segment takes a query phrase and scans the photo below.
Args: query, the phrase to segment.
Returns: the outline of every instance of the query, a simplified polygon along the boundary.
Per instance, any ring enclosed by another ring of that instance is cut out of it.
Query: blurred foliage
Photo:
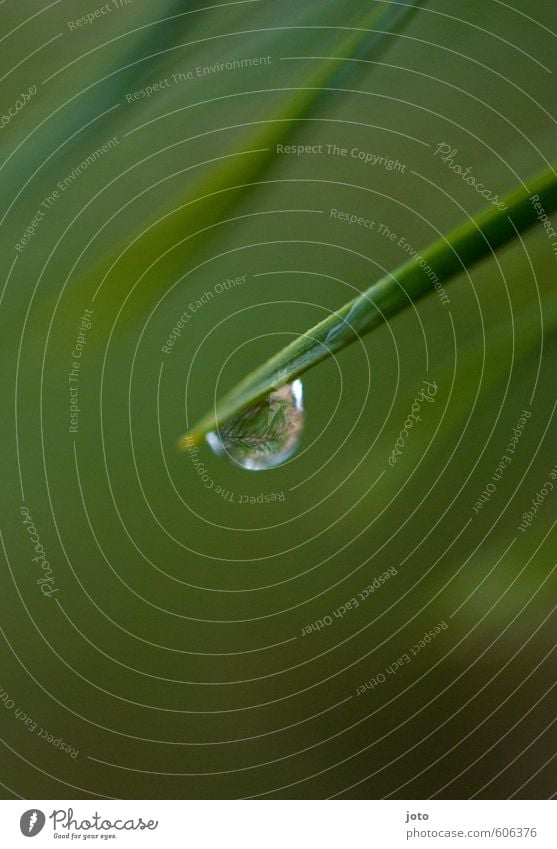
[[[522,516],[555,464],[555,255],[542,226],[454,280],[447,309],[434,293],[306,376],[306,432],[300,453],[282,468],[252,475],[204,452],[210,488],[175,445],[177,436],[248,371],[406,259],[397,240],[332,219],[331,207],[375,219],[418,250],[478,211],[478,195],[433,154],[442,141],[457,149],[457,159],[500,197],[555,159],[555,3],[536,0],[525,10],[507,4],[429,0],[402,22],[400,5],[346,0],[240,2],[214,6],[184,2],[134,2],[73,33],[66,23],[92,11],[87,0],[43,6],[25,0],[0,5],[4,36],[0,58],[3,113],[32,85],[39,93],[1,132],[3,278],[0,378],[5,404],[3,454],[2,680],[0,684],[33,719],[80,750],[76,760],[38,739],[6,714],[3,778],[7,794],[28,797],[226,798],[264,794],[310,799],[345,792],[348,798],[506,796],[537,771],[520,796],[545,797],[555,790],[543,764],[555,740],[548,692],[555,670],[545,657],[554,646],[554,500],[547,499],[526,535],[516,532]],[[61,591],[52,599],[41,597],[19,508],[29,508]],[[387,667],[442,619],[448,632],[372,694],[355,698],[356,687]],[[349,155],[276,155],[277,142],[372,151],[405,164],[404,173],[368,165]],[[439,391],[392,468],[386,463],[422,382],[435,380]],[[399,574],[331,627],[302,638],[302,628],[336,610],[393,565]],[[69,432],[69,378],[85,309],[94,311],[79,368],[79,433]],[[532,414],[510,465],[483,509],[473,512],[526,407]],[[271,56],[270,64],[198,76],[195,69],[253,56]],[[41,205],[94,152],[115,137],[118,142],[46,206]],[[195,77],[134,101],[133,93],[190,70]],[[41,207],[45,215],[21,255],[14,248]],[[189,318],[169,355],[161,351],[182,316]],[[216,295],[217,284],[246,275],[244,283]],[[256,501],[267,493],[285,494],[280,504]],[[395,35],[369,34],[395,25]]]

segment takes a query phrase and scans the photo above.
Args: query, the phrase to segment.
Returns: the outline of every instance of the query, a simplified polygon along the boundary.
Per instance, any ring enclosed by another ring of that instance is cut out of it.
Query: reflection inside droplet
[[[280,465],[290,458],[298,448],[301,438],[304,420],[303,401],[303,388],[301,380],[295,380],[293,383],[283,386],[224,424],[218,431],[209,433],[206,438],[214,453],[220,456],[226,455],[231,462],[247,470],[256,471],[269,469]]]

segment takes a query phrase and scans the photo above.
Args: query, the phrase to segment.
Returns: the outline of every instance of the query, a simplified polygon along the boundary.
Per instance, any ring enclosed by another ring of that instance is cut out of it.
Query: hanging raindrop
[[[210,432],[206,438],[209,445],[217,456],[227,456],[232,463],[250,471],[258,471],[270,469],[280,465],[290,458],[298,448],[301,438],[304,420],[303,399],[303,388],[301,380],[296,380],[290,384],[283,386],[221,426],[218,431]]]

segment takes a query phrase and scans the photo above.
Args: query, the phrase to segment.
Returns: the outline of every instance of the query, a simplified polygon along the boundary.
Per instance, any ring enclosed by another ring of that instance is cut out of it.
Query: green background
[[[554,793],[555,494],[548,494],[526,534],[517,527],[555,466],[556,256],[541,226],[447,286],[449,307],[434,294],[305,376],[306,428],[301,451],[282,468],[254,475],[200,450],[212,488],[205,485],[175,442],[222,392],[265,358],[407,258],[394,240],[330,217],[332,207],[383,223],[418,250],[484,206],[482,198],[433,153],[442,141],[458,151],[454,159],[499,196],[544,168],[555,155],[556,6],[549,0],[513,5],[475,0],[425,3],[397,34],[377,38],[397,3],[260,1],[215,6],[138,0],[72,32],[67,23],[96,9],[91,1],[44,5],[25,0],[0,6],[2,115],[33,84],[38,93],[0,132],[2,199],[1,379],[3,410],[0,688],[15,704],[0,703],[1,769],[4,798],[384,798],[547,798]],[[406,165],[404,174],[347,157],[276,155],[279,144],[334,144],[384,155]],[[125,96],[182,71],[255,56],[271,56],[270,64],[198,77],[130,103]],[[14,249],[46,196],[88,156],[114,136],[120,143],[82,172],[52,205],[22,253]],[[18,511],[25,503],[33,518],[60,590],[49,599],[40,595],[32,548]],[[83,310],[95,311],[79,370],[79,433],[69,433],[69,374]],[[425,379],[439,386],[394,468],[386,462]],[[532,413],[511,464],[480,513],[473,508],[500,461],[523,409]],[[247,278],[191,315],[170,355],[160,350],[189,304],[230,276]],[[378,675],[442,620],[449,626],[411,661],[363,696],[356,687]],[[335,618],[335,611],[392,566],[398,573],[357,608]],[[16,707],[80,753],[74,759],[16,719]],[[285,493],[281,503],[240,503],[240,497]],[[304,637],[301,629],[329,614],[334,624]]]

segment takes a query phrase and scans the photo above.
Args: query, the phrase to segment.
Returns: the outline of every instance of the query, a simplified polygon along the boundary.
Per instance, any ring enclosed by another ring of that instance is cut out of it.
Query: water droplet
[[[300,443],[304,420],[303,401],[303,388],[301,380],[295,380],[293,383],[283,386],[224,424],[218,431],[209,433],[206,438],[209,445],[217,456],[227,456],[231,462],[247,470],[256,471],[271,469],[285,462],[295,453]]]

